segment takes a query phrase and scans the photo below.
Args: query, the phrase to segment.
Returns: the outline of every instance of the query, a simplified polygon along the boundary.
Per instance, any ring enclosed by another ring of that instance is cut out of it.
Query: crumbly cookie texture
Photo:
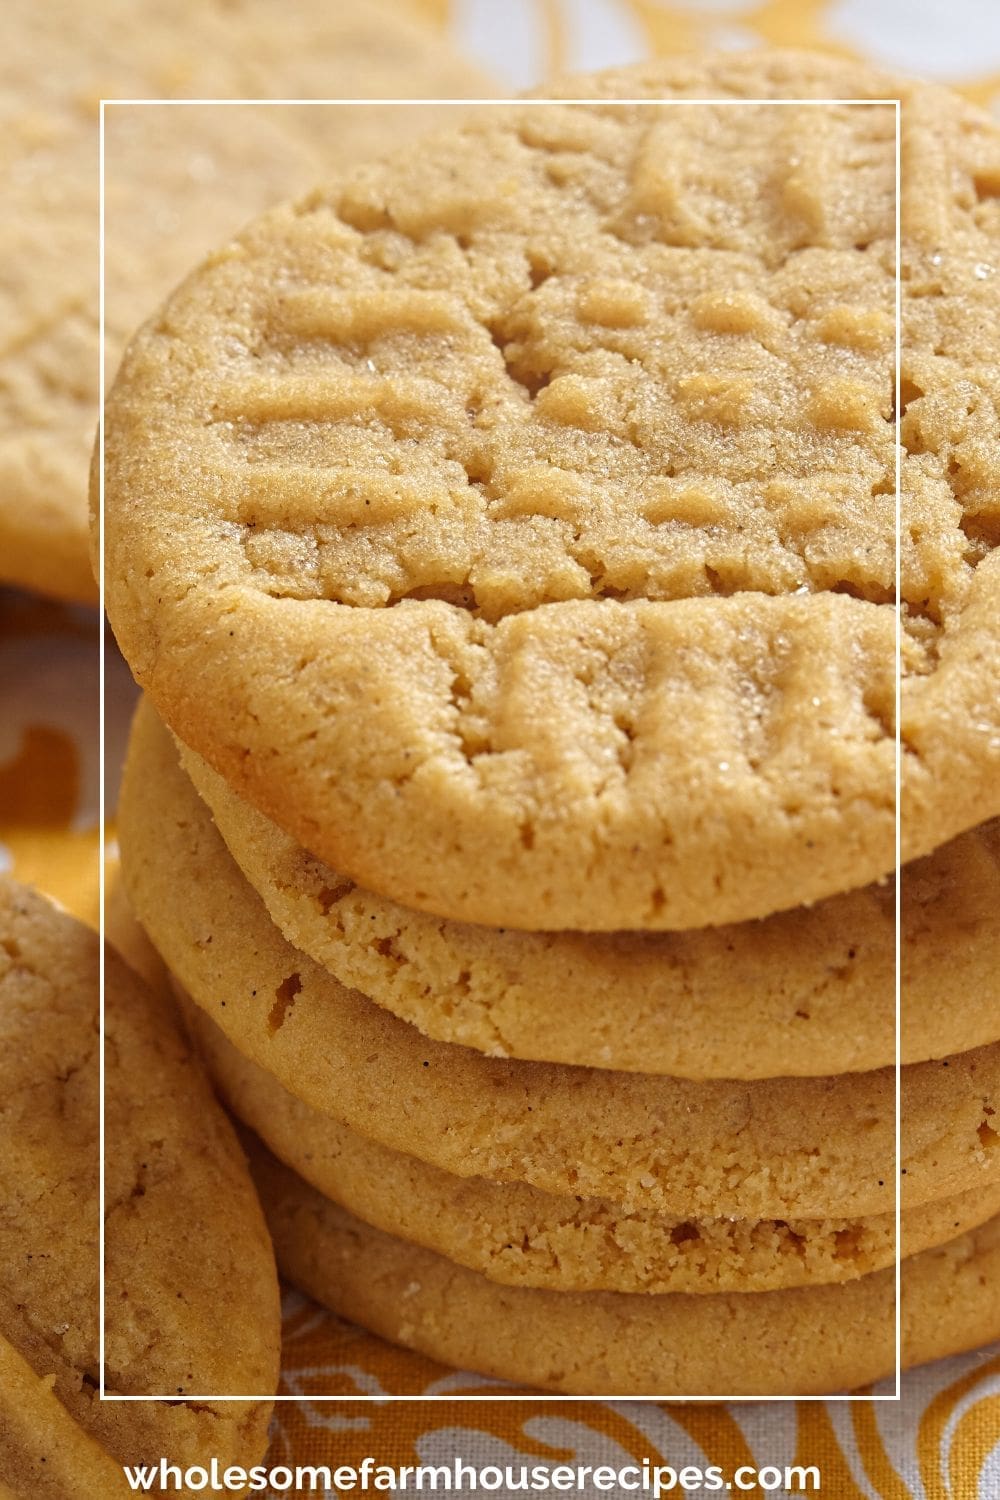
[[[363,885],[418,909],[492,925],[547,929],[678,928],[744,920],[869,883],[895,865],[894,115],[891,105],[751,104],[746,96],[903,97],[903,483],[904,859],[1000,812],[1000,647],[995,492],[1000,131],[948,93],[814,57],[767,53],[666,64],[572,83],[574,94],[650,95],[650,104],[510,104],[265,217],[193,276],[133,345],[108,406],[107,533],[111,617],[127,658],[173,729],[294,838]],[[658,103],[654,95],[717,95],[734,103]]]
[[[546,1193],[519,1183],[493,1184],[481,1178],[460,1178],[370,1140],[300,1101],[266,1072],[241,1055],[204,1011],[189,1001],[184,1011],[214,1080],[228,1106],[288,1166],[326,1196],[382,1231],[436,1252],[499,1283],[567,1291],[611,1290],[632,1293],[757,1291],[851,1280],[895,1263],[895,1212],[854,1220],[786,1220],[681,1219],[640,1211],[628,1212],[606,1201]],[[1000,1179],[985,1188],[903,1213],[901,1251],[905,1257],[944,1242],[1000,1213]]]
[[[95,1500],[123,1500],[132,1493],[119,1462],[73,1419],[52,1388],[51,1379],[39,1375],[11,1344],[0,1334],[0,1386],[4,1394],[0,1415],[0,1500]]]
[[[113,1393],[171,1395],[168,1403],[103,1403],[98,1399],[99,1063],[98,1015],[99,945],[95,935],[7,877],[0,879],[0,1122],[5,1145],[0,1162],[0,1332],[4,1345],[48,1382],[71,1420],[119,1462],[169,1460],[188,1465],[214,1453],[232,1463],[256,1463],[266,1449],[269,1401],[218,1404],[184,1398],[222,1394],[263,1396],[277,1387],[280,1338],[278,1291],[273,1255],[241,1150],[174,1018],[109,949],[106,961],[106,1141],[105,1166],[106,1388]],[[48,1435],[58,1445],[63,1419],[37,1434],[42,1452]]]
[[[99,99],[459,97],[490,90],[447,46],[411,20],[404,6],[373,0],[362,7],[306,3],[278,14],[263,0],[169,0],[159,5],[102,0],[100,20],[68,0],[8,0],[4,16],[9,45],[0,66],[4,103],[0,171],[5,209],[0,235],[5,271],[0,291],[0,321],[5,331],[0,373],[0,578],[65,598],[92,601],[97,592],[88,555],[86,475],[98,417],[99,319],[97,283]],[[359,106],[264,108],[108,105],[105,120],[105,210],[106,370],[110,381],[128,336],[193,264],[260,210],[321,180],[335,163],[343,166],[410,138],[428,125],[431,111]]]
[[[315,857],[237,794],[201,757],[179,744],[182,764],[208,806],[230,852],[287,939],[338,978],[436,1039],[506,1056],[686,1077],[822,1076],[884,1067],[895,1061],[895,901],[891,881],[751,923],[665,934],[532,933],[459,923],[417,912],[365,890]],[[994,820],[906,867],[902,874],[902,973],[901,1061],[909,1064],[1000,1040],[996,991],[1000,962],[1000,820]]]
[[[562,1293],[497,1286],[479,1274],[367,1226],[316,1192],[262,1149],[251,1147],[251,1160],[283,1272],[309,1295],[382,1336],[449,1364],[527,1385],[569,1394],[689,1396],[708,1395],[810,1395],[850,1390],[889,1375],[895,1366],[894,1271],[884,1270],[845,1284],[764,1293],[640,1296],[610,1293]],[[980,1229],[904,1262],[902,1293],[903,1364],[909,1366],[978,1346],[1000,1334],[1000,1220],[994,1219]]]
[[[205,807],[180,767],[172,740],[153,715],[144,711],[136,720],[118,809],[123,878],[132,909],[176,978],[236,1047],[314,1109],[393,1149],[404,1151],[457,1176],[524,1182],[548,1192],[608,1199],[626,1207],[684,1217],[850,1218],[885,1213],[893,1203],[895,1080],[893,1068],[833,1078],[703,1082],[483,1056],[468,1048],[433,1041],[339,982],[285,940],[228,853]],[[971,1190],[1000,1174],[992,1119],[1000,1098],[999,1045],[903,1069],[903,1201],[908,1208]]]

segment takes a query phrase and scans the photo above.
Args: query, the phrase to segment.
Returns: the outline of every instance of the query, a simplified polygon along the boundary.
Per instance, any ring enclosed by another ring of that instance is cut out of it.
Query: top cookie
[[[239,1145],[174,1017],[110,949],[105,954],[105,1382],[109,1394],[170,1396],[172,1402],[102,1403],[97,1392],[99,1301],[99,942],[94,934],[9,878],[0,878],[0,1309],[0,1366],[25,1361],[83,1431],[121,1462],[202,1462],[212,1453],[223,1463],[254,1464],[266,1450],[269,1401],[212,1403],[203,1396],[265,1396],[277,1384],[280,1334],[277,1279],[269,1239]],[[71,1426],[51,1402],[24,1463],[44,1463],[47,1443],[63,1442]],[[43,1493],[44,1469],[4,1476],[24,1481],[26,1493]],[[0,1393],[0,1435],[9,1430]],[[19,1400],[5,1379],[0,1385],[9,1400]]]
[[[68,0],[7,0],[4,9],[6,48],[0,63],[0,176],[4,206],[0,315],[6,335],[0,364],[0,578],[72,600],[97,598],[87,547],[86,474],[98,413],[98,100],[105,99],[460,96],[483,91],[474,70],[398,5],[330,6],[315,0],[278,10],[266,0],[141,0],[101,0],[99,15]],[[404,110],[357,105],[339,107],[109,106],[105,113],[105,287],[106,365],[110,380],[127,338],[192,264],[254,214],[294,192],[303,191],[327,171],[409,138],[425,121]]]
[[[890,104],[754,103],[753,99],[902,98],[906,319],[903,587],[907,858],[1000,809],[1000,716],[992,692],[1000,650],[987,466],[994,431],[997,206],[988,189],[1000,171],[1000,132],[947,93],[807,56],[759,54],[637,68],[567,86],[603,102],[491,106],[468,125],[264,218],[193,276],[133,345],[107,409],[107,604],[126,657],[173,729],[298,841],[363,884],[414,907],[477,922],[533,928],[679,928],[751,918],[880,878],[895,858],[894,111]]]

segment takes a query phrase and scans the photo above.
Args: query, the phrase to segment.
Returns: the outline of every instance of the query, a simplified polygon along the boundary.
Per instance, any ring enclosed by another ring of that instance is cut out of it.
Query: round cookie
[[[822,1076],[884,1067],[895,1062],[895,916],[892,884],[876,885],[755,922],[665,934],[532,933],[456,923],[402,907],[361,888],[316,858],[233,791],[202,758],[180,744],[181,760],[239,866],[288,940],[333,974],[437,1040],[469,1046],[487,1054],[687,1077]],[[1000,926],[1000,820],[993,820],[903,870],[901,1062],[919,1062],[1000,1039]]]
[[[783,1291],[698,1297],[556,1292],[502,1287],[448,1260],[374,1230],[321,1196],[257,1145],[251,1148],[252,1165],[284,1274],[310,1296],[384,1337],[461,1368],[565,1394],[678,1397],[828,1394],[860,1387],[891,1374],[895,1364],[894,1271],[884,1271],[844,1284]],[[1000,1336],[1000,1220],[994,1218],[980,1229],[902,1264],[902,1364],[908,1366],[978,1346]]]
[[[469,1049],[433,1041],[338,981],[285,941],[233,861],[179,761],[171,738],[146,707],[135,720],[118,812],[124,884],[131,906],[173,974],[237,1048],[305,1102],[369,1137],[460,1176],[526,1182],[550,1192],[608,1199],[628,1207],[685,1217],[854,1218],[887,1212],[893,1203],[895,1070],[828,1078],[704,1082],[486,1057]],[[912,1207],[973,1189],[1000,1174],[991,1119],[1000,1099],[1000,1045],[903,1069],[903,1202]]]
[[[851,1280],[895,1263],[895,1212],[857,1221],[681,1219],[622,1209],[601,1200],[556,1196],[519,1183],[493,1184],[481,1178],[462,1179],[369,1140],[295,1098],[270,1075],[243,1057],[204,1012],[187,1000],[185,1015],[216,1085],[229,1107],[281,1161],[330,1199],[383,1232],[434,1251],[501,1284],[565,1291],[609,1290],[636,1294],[748,1292]],[[946,1241],[1000,1213],[1000,1178],[986,1188],[902,1214],[901,1253],[906,1257]]]
[[[36,1432],[35,1458],[63,1442],[70,1421],[120,1463],[171,1461],[185,1466],[215,1454],[221,1462],[250,1466],[264,1455],[271,1404],[268,1400],[212,1402],[212,1395],[263,1397],[277,1387],[280,1343],[278,1288],[271,1247],[242,1151],[173,1015],[109,949],[105,955],[106,1076],[105,1099],[105,1384],[109,1394],[170,1396],[163,1402],[103,1402],[98,1399],[99,1067],[98,1025],[99,943],[94,934],[6,876],[0,880],[0,1129],[5,1145],[0,1160],[0,1336],[8,1364],[22,1361],[47,1383],[65,1411]],[[2,1382],[0,1429],[13,1387]]]
[[[98,100],[120,98],[447,97],[489,92],[471,68],[396,5],[326,6],[313,1],[278,13],[264,0],[166,0],[159,4],[102,0],[100,24],[70,0],[10,0],[4,11],[8,44],[1,66],[4,138],[0,167],[6,213],[0,234],[5,266],[0,308],[7,337],[0,364],[0,578],[65,598],[92,601],[97,595],[87,547],[87,468],[98,418]],[[191,266],[262,208],[321,179],[335,162],[346,165],[420,132],[426,111],[356,105],[300,108],[107,106],[105,117],[106,368],[109,382],[129,334]]]
[[[904,424],[904,859],[1000,812],[999,569],[991,551],[989,471],[1000,387],[991,340],[1000,279],[976,271],[996,261],[996,201],[985,192],[1000,159],[998,127],[946,92],[810,56],[765,53],[675,62],[573,83],[574,91],[650,95],[648,105],[508,104],[263,218],[189,280],[133,345],[108,404],[106,506],[109,613],[126,657],[173,730],[291,836],[358,883],[411,907],[463,920],[531,929],[675,929],[751,919],[879,879],[895,865],[894,116],[891,106],[753,105],[746,96],[903,97],[906,408]],[[930,173],[922,150],[930,121],[936,132]],[[706,93],[744,102],[699,105]],[[942,296],[920,301],[929,276]],[[654,95],[688,95],[681,109]]]

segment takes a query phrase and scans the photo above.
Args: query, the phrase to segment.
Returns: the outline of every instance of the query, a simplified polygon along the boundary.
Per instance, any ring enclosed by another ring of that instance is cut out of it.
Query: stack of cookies
[[[122,869],[133,908],[171,971],[219,1090],[250,1136],[256,1178],[285,1275],[341,1313],[443,1361],[563,1393],[678,1396],[810,1393],[855,1388],[893,1370],[897,1189],[906,1363],[972,1346],[1000,1332],[1000,935],[1000,589],[996,329],[1000,315],[1000,131],[946,93],[802,55],[769,53],[679,62],[570,82],[557,94],[593,103],[510,103],[259,221],[191,278],[130,347],[106,413],[106,603],[124,652],[147,695],[134,729],[121,806]],[[902,369],[895,373],[895,122],[902,99]],[[897,821],[900,846],[902,1156],[895,1141]]]

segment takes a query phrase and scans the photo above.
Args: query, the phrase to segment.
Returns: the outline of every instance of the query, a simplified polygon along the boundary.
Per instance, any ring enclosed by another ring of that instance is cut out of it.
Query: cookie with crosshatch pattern
[[[895,864],[894,107],[823,103],[828,96],[903,100],[903,857],[917,856],[1000,809],[996,523],[996,261],[1000,130],[948,92],[815,56],[768,52],[667,62],[566,84],[593,104],[506,104],[263,218],[201,268],[134,342],[108,405],[107,540],[110,615],[126,656],[172,729],[302,844],[372,890],[449,917],[530,928],[680,928],[754,917],[870,882]]]
[[[94,933],[7,876],[0,879],[0,1282],[0,1471],[20,1496],[119,1493],[96,1482],[118,1463],[203,1462],[210,1456],[248,1466],[263,1456],[279,1366],[280,1324],[277,1280],[271,1246],[239,1144],[165,998],[150,991],[109,948],[105,955],[105,1386],[109,1395],[160,1395],[169,1401],[103,1402],[98,1395],[99,1333],[99,940]],[[211,1403],[202,1397],[246,1395],[265,1399]]]
[[[892,1068],[835,1077],[700,1081],[485,1056],[466,1047],[436,1042],[338,981],[284,938],[228,853],[207,809],[182,771],[170,736],[147,708],[135,719],[118,815],[123,881],[133,912],[179,983],[239,1050],[305,1103],[370,1138],[458,1176],[522,1182],[555,1194],[604,1198],[627,1207],[684,1217],[849,1218],[885,1213],[892,1204],[895,1163],[895,1074]],[[902,1202],[911,1208],[993,1183],[1000,1172],[993,1118],[1000,1104],[1000,1044],[902,1069]]]

